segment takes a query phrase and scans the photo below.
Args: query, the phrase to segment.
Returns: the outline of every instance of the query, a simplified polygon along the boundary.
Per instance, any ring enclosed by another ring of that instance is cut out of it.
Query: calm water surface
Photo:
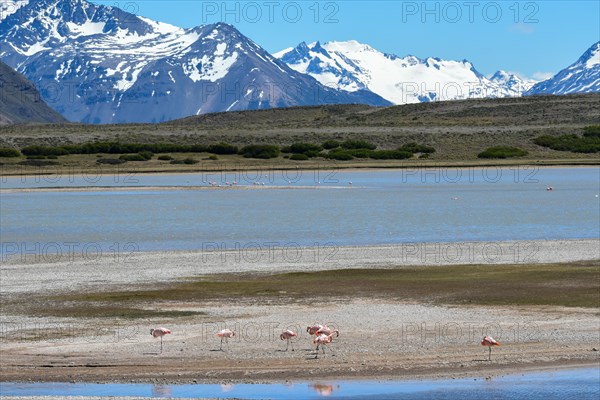
[[[251,244],[259,246],[370,245],[415,242],[439,242],[595,238],[600,237],[600,168],[542,168],[520,167],[513,169],[425,169],[378,171],[303,171],[255,173],[101,176],[96,177],[66,176],[2,178],[1,189],[40,187],[93,186],[140,186],[148,189],[110,191],[101,187],[93,191],[41,192],[0,192],[0,231],[3,253],[12,242],[31,251],[42,251],[47,244],[90,243],[102,249],[129,247],[140,251],[201,249],[218,247],[230,249]],[[260,182],[276,188],[262,190],[175,190],[153,189],[162,186],[208,186],[209,180],[221,184],[237,181],[239,186],[256,188]]]
[[[520,374],[488,379],[472,379],[409,381],[349,381],[278,384],[182,385],[120,384],[17,383],[0,383],[0,394],[7,396],[138,396],[160,398],[176,397],[185,398],[204,397],[215,398],[264,399],[314,399],[326,397],[333,399],[462,399],[519,399],[538,400],[560,399],[597,400],[600,396],[600,368],[588,368],[561,371]]]

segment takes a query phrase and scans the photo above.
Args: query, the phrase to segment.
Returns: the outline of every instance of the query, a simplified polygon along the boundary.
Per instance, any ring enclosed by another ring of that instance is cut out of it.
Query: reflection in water
[[[223,393],[226,393],[232,391],[234,389],[235,385],[231,384],[221,384],[220,387]]]
[[[152,398],[216,398],[261,399],[303,400],[331,396],[337,399],[353,400],[358,398],[372,400],[407,398],[418,400],[443,399],[477,400],[491,398],[525,398],[529,400],[568,399],[584,400],[589,399],[596,400],[600,399],[600,368],[595,367],[560,371],[548,371],[501,376],[490,380],[477,378],[406,381],[330,381],[332,384],[315,382],[301,382],[280,384],[199,384],[177,385],[60,383],[22,383],[0,382],[0,395],[5,396],[48,396],[62,399],[71,396],[114,396]]]
[[[172,390],[170,386],[160,385],[153,385],[152,388],[152,393],[153,397],[172,397]]]
[[[318,383],[314,383],[309,386],[316,391],[319,395],[324,396],[328,396],[332,395],[335,390],[339,389],[339,385],[335,385]]]

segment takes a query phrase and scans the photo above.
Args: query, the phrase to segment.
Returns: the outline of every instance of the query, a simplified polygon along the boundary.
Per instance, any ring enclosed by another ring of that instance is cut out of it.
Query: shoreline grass
[[[315,301],[314,293],[327,293],[327,298],[320,298],[320,302],[333,302],[363,299],[421,303],[437,305],[546,306],[600,308],[600,262],[592,261],[550,264],[479,265],[408,267],[392,269],[357,269],[275,274],[259,274],[253,273],[198,276],[174,283],[142,285],[126,290],[108,290],[33,297],[24,302],[5,304],[8,309],[20,309],[20,313],[44,317],[104,318],[139,318],[151,316],[190,317],[189,311],[173,309],[165,314],[152,308],[171,303],[179,305],[201,305],[208,302],[235,299],[239,303],[285,304],[282,301],[294,303],[310,303]]]

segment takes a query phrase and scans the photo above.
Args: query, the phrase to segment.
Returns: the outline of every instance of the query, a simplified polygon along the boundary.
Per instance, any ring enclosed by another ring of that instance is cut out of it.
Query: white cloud
[[[534,79],[541,81],[549,79],[553,77],[554,75],[554,73],[550,72],[534,72],[532,76],[533,76]]]

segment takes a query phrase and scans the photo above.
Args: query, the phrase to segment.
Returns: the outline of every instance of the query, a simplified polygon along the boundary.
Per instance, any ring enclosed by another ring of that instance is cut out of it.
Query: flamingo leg
[[[488,360],[491,361],[491,352],[492,350],[490,345],[489,348],[489,355]]]
[[[223,337],[221,337],[220,351],[221,350],[222,352],[222,349]]]
[[[286,346],[286,350],[284,351],[288,351],[289,343],[289,339],[287,339],[286,344],[287,342]]]
[[[294,349],[293,342],[291,342],[292,351],[294,351]],[[289,343],[289,340],[288,341]]]
[[[162,339],[163,341],[162,335],[160,339],[161,339],[161,354],[163,351],[163,344]]]

